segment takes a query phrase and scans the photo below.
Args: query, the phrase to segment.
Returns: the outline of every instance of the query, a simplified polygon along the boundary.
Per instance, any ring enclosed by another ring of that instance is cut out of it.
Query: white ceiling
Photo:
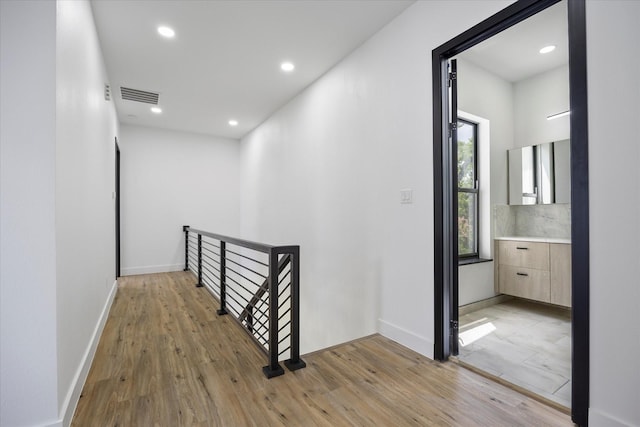
[[[110,80],[112,94],[121,123],[133,124],[210,134],[233,138],[242,137],[374,34],[415,1],[413,0],[343,0],[273,1],[269,0],[203,1],[146,0],[130,1],[92,0],[92,8]],[[148,104],[121,100],[120,86],[160,93],[159,104],[163,110],[161,115],[152,114]],[[177,32],[174,39],[164,39],[156,33],[159,25],[169,25]],[[293,62],[297,68],[289,74],[280,71],[280,63],[286,60]],[[238,127],[230,127],[227,122],[232,118],[239,121]]]
[[[516,82],[555,68],[568,64],[568,42],[567,5],[565,0],[554,5],[458,55],[458,57],[463,58],[493,73],[510,82]],[[539,53],[540,48],[549,45],[558,46],[553,52],[544,55]]]

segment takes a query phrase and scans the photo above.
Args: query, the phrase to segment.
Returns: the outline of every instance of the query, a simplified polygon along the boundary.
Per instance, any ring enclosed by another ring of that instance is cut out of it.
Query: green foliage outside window
[[[460,121],[458,127],[457,169],[458,187],[458,252],[460,256],[469,255],[477,255],[477,211],[478,195],[476,185],[476,143],[475,139],[477,125],[473,123]]]

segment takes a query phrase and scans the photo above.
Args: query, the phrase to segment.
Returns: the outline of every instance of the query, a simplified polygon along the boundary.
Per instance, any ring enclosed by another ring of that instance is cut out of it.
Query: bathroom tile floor
[[[459,359],[466,363],[558,403],[569,408],[571,399],[571,315],[570,310],[517,299],[513,299],[506,302],[481,309],[459,317]]]

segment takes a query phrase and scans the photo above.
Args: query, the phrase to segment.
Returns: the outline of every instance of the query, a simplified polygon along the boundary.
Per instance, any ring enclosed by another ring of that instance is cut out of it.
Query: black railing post
[[[290,354],[290,359],[285,361],[285,365],[290,371],[294,371],[306,367],[306,363],[300,358],[300,347],[299,336],[300,332],[299,327],[299,319],[300,315],[299,306],[300,301],[299,294],[299,277],[300,273],[299,266],[299,260],[300,254],[299,247],[295,247],[290,254],[291,288],[291,334],[290,341],[291,345]]]
[[[189,247],[188,246],[189,232],[189,228],[188,224],[183,226],[183,231],[185,234],[185,266],[183,271],[187,271],[189,270],[188,259],[188,251]]]
[[[269,365],[262,368],[266,377],[270,378],[284,374],[284,370],[278,363],[278,299],[278,278],[279,274],[278,263],[278,251],[274,248],[269,249],[269,272],[268,276],[269,292],[269,327],[268,336],[269,346],[268,350],[269,354]]]
[[[228,314],[226,307],[226,242],[220,240],[220,259],[219,263],[220,267],[220,309],[216,311],[218,315],[224,315]]]
[[[246,323],[248,331],[252,333],[254,332],[253,323],[254,323],[253,318],[253,306],[248,306],[247,309],[248,315],[247,313]]]
[[[197,287],[201,287],[203,286],[202,275],[202,235],[198,233],[198,282],[196,285]]]

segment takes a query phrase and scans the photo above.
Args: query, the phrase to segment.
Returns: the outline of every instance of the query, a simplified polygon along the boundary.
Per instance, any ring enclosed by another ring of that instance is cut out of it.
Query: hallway
[[[510,425],[572,425],[567,416],[453,364],[434,362],[379,335],[375,335],[303,356],[308,368],[267,380],[260,369],[267,360],[236,323],[228,316],[219,317],[215,312],[217,304],[205,289],[193,287],[194,279],[190,273],[177,272],[119,278],[119,288],[73,420],[73,426],[133,426],[152,425],[167,426],[324,425],[328,426],[349,425]]]

